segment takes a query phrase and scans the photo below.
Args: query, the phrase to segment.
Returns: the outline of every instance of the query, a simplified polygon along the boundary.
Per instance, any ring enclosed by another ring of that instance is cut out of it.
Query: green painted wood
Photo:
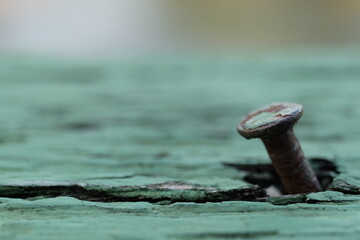
[[[55,61],[46,59],[0,59],[0,192],[20,191],[26,186],[33,186],[38,193],[22,200],[14,195],[0,199],[0,237],[7,239],[225,239],[357,239],[360,231],[359,175],[360,169],[360,131],[356,124],[360,118],[359,95],[360,61],[343,53],[316,53],[294,53],[290,55],[272,54],[241,58],[224,58],[220,59],[188,58],[147,59],[101,63]],[[268,103],[283,101],[304,104],[305,114],[294,129],[307,156],[330,159],[337,164],[341,173],[326,192],[295,196],[263,198],[245,202],[238,198],[221,199],[235,189],[248,189],[253,187],[243,179],[246,173],[228,165],[270,163],[260,140],[244,140],[236,131],[236,124],[250,111]],[[80,198],[73,189],[58,197],[52,197],[36,190],[40,186],[89,186],[93,190],[119,193],[125,188],[137,189],[135,197],[143,197],[149,193],[147,186],[159,186],[175,182],[181,187],[155,188],[151,196],[160,199],[165,196],[178,196],[175,204],[168,200],[153,203],[148,201],[117,201],[107,202],[103,199]],[[209,189],[224,202],[213,202],[202,194]],[[192,196],[188,193],[195,185],[196,190]],[[206,203],[195,203],[201,196]]]

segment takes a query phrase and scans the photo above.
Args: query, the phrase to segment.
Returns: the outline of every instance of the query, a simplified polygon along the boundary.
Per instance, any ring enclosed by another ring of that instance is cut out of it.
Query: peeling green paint
[[[356,194],[360,194],[360,180],[356,179],[356,177],[352,176],[348,176],[344,174],[335,178],[330,187],[328,188],[330,189],[340,191],[345,193]]]
[[[266,196],[265,190],[255,186],[248,186],[240,188],[227,190],[204,186],[187,184],[178,182],[170,182],[152,185],[130,186],[120,186],[98,185],[70,183],[54,183],[49,182],[42,184],[38,183],[22,185],[0,185],[0,197],[22,198],[26,199],[35,198],[49,198],[63,196],[74,197],[81,200],[101,202],[132,202],[145,201],[155,203],[166,201],[170,203],[179,202],[196,202],[200,203],[209,202],[232,201],[237,200],[239,201],[254,200],[258,198],[262,198]]]
[[[255,129],[262,126],[265,126],[271,123],[274,123],[289,115],[294,112],[298,112],[302,110],[297,106],[293,105],[274,112],[261,112],[251,117],[249,120],[244,123],[244,129]]]

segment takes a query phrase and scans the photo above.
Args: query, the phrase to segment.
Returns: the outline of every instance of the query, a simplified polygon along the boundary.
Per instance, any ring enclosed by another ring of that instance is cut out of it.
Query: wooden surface
[[[273,54],[211,60],[202,58],[190,59],[176,58],[117,61],[99,64],[75,61],[69,62],[44,59],[0,59],[0,196],[0,239],[235,239],[358,239],[360,231],[360,148],[360,129],[358,125],[360,118],[360,61],[345,54],[314,53],[306,54],[300,52],[286,55]],[[236,133],[236,124],[250,111],[268,103],[283,101],[304,104],[305,114],[294,129],[307,156],[329,160],[337,164],[339,173],[329,191],[309,195],[266,198],[262,190],[243,180],[248,173],[235,167],[241,164],[268,164],[269,160],[260,140],[246,140]]]

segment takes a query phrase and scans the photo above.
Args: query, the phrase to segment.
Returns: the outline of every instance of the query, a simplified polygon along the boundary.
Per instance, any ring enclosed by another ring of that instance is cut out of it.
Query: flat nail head
[[[291,103],[275,103],[266,106],[257,111],[251,113],[243,119],[240,123],[237,128],[238,132],[244,137],[248,139],[257,138],[263,138],[275,136],[287,131],[299,120],[303,113],[303,106],[299,104]]]

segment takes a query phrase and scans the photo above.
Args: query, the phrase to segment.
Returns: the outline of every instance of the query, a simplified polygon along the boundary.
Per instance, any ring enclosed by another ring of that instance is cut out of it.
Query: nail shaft
[[[292,129],[279,136],[268,138],[261,138],[272,161],[273,165],[283,184],[288,194],[292,194],[314,192],[322,191],[316,176],[308,162],[305,158],[299,142],[294,134]]]

